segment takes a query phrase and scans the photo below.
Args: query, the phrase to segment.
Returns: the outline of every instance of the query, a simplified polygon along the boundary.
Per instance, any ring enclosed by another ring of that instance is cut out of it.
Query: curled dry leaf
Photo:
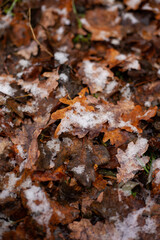
[[[144,169],[146,164],[149,160],[149,157],[143,155],[147,150],[149,145],[147,139],[139,137],[136,142],[137,143],[130,142],[128,145],[126,150],[124,151],[118,148],[116,156],[120,165],[120,168],[118,168],[118,172],[117,177],[118,182],[124,182],[124,183],[133,178],[137,171],[142,170]]]

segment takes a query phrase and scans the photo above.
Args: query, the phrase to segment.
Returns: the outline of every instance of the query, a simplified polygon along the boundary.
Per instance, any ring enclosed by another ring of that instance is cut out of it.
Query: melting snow
[[[63,82],[67,82],[68,81],[68,77],[65,73],[61,73],[59,76],[62,81],[63,79]]]
[[[85,76],[89,79],[92,84],[96,83],[97,87],[99,87],[103,89],[104,89],[106,82],[107,78],[111,76],[111,72],[106,69],[105,70],[101,67],[96,67],[96,64],[92,62],[91,62],[88,60],[84,61],[83,62]]]
[[[60,64],[64,64],[67,60],[68,62],[68,58],[69,54],[62,52],[56,52],[54,55],[55,60],[57,60]]]
[[[31,65],[30,61],[29,61],[25,59],[21,59],[21,61],[20,59],[18,63],[22,68],[23,69],[24,69],[30,66]]]
[[[129,7],[134,9],[135,7],[141,3],[141,0],[127,0],[127,4]]]
[[[127,100],[130,100],[132,95],[130,88],[130,84],[128,83],[121,89],[122,97],[123,97]]]
[[[160,158],[159,158],[155,160],[152,167],[153,167],[153,171],[157,169],[159,169],[159,170],[156,174],[154,181],[156,184],[160,184]]]
[[[63,143],[68,147],[70,147],[73,143],[73,142],[70,138],[66,137],[64,138],[63,139]]]
[[[139,22],[135,16],[134,17],[133,13],[125,13],[123,16],[123,18],[124,20],[129,19],[130,20],[132,24],[135,24]]]
[[[33,216],[33,217],[40,225],[44,225],[48,226],[53,211],[50,205],[50,204],[47,199],[45,193],[41,188],[36,186],[32,186],[32,187],[24,191],[26,197],[28,201],[27,204],[30,209],[31,209]]]
[[[110,94],[118,84],[117,81],[113,80],[114,81],[109,82],[106,87],[105,90],[107,94]]]
[[[19,179],[20,178],[16,178],[15,173],[7,173],[6,176],[9,176],[8,182],[9,183],[5,184],[4,189],[0,194],[0,199],[3,199],[7,197],[15,197],[16,194],[14,192],[15,185],[16,183]]]
[[[73,171],[75,173],[80,175],[81,174],[85,171],[85,165],[80,165],[77,167],[75,167],[70,170]]]
[[[152,218],[151,218],[148,216],[144,219],[143,214],[144,211],[150,212],[150,209],[152,205],[153,204],[149,198],[148,198],[146,202],[147,202],[146,207],[140,209],[132,212],[128,214],[128,216],[122,221],[120,221],[118,215],[117,218],[118,218],[116,222],[115,221],[116,232],[112,237],[111,239],[113,240],[117,240],[117,232],[118,234],[119,240],[140,239],[139,238],[139,233],[142,232],[147,233],[151,233],[151,234],[156,232],[157,225],[155,220]],[[145,222],[144,226],[139,226],[138,219],[139,217],[143,217],[144,220]]]
[[[16,91],[16,90],[11,87],[10,84],[12,82],[15,80],[14,78],[8,75],[1,75],[0,78],[0,91],[5,94],[12,96],[13,96]]]
[[[46,145],[47,145],[47,146],[52,152],[52,158],[50,162],[50,168],[53,168],[55,165],[54,160],[57,154],[60,150],[60,143],[61,143],[59,139],[53,139],[49,141],[48,141]]]

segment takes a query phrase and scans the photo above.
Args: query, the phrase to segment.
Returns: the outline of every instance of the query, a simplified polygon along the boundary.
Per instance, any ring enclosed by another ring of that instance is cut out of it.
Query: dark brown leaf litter
[[[160,239],[160,151],[160,136],[159,132],[160,114],[159,106],[160,100],[160,53],[159,48],[160,29],[160,6],[158,0],[150,1],[105,1],[101,0],[81,1],[64,0],[60,1],[31,1],[18,1],[12,10],[11,1],[0,1],[0,143],[0,239],[62,239],[94,239],[99,240]]]

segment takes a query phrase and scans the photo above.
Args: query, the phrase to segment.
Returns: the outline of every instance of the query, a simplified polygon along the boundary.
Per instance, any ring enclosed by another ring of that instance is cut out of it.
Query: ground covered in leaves
[[[45,239],[50,240],[139,240],[160,239],[160,88],[160,0],[125,0],[121,1],[111,0],[79,0],[75,1],[67,0],[23,0],[21,1],[0,1],[0,155],[0,239],[29,240]]]

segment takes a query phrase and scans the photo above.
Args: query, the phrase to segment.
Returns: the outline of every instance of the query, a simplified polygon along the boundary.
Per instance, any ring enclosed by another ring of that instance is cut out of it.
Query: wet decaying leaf
[[[58,1],[40,0],[15,1],[0,1],[0,134],[0,239],[5,240],[11,239],[48,240],[139,240],[160,239],[160,132],[160,18],[160,5],[159,0],[126,0],[120,1],[114,0],[64,0]]]
[[[62,149],[63,149],[57,156],[57,160],[54,161],[56,165],[60,164],[60,161],[66,161],[68,158],[69,162],[67,168],[68,171],[73,173],[74,176],[82,185],[87,186],[91,186],[91,182],[95,181],[95,172],[94,165],[96,164],[97,166],[104,165],[108,162],[110,158],[109,153],[106,147],[102,145],[93,144],[92,141],[87,139],[88,138],[83,138],[83,140],[76,138],[72,138],[72,140],[71,145],[68,146],[62,145]]]

